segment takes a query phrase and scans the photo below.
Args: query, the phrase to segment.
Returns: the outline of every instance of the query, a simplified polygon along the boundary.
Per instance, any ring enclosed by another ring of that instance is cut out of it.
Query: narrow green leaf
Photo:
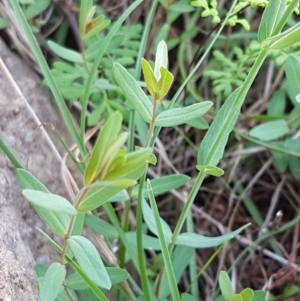
[[[42,208],[33,204],[32,205],[35,210],[40,217],[46,224],[50,228],[52,232],[59,236],[64,237],[67,232],[70,221],[70,215],[59,212],[55,212],[51,210]],[[29,172],[24,169],[17,169],[16,172],[18,181],[22,189],[30,189],[48,193],[51,195],[47,188],[37,179]]]
[[[23,189],[23,195],[28,201],[34,205],[57,212],[63,213],[71,215],[76,215],[77,213],[76,209],[75,209],[69,201],[62,197],[61,196],[43,192],[29,189],[25,189],[24,191]]]
[[[167,239],[166,234],[168,235],[170,233],[166,233],[166,225],[168,224],[163,225],[162,220],[159,215],[157,205],[153,193],[151,185],[149,179],[147,182],[147,187],[152,210],[152,213],[154,217],[155,222],[155,226],[157,230],[157,233],[161,247],[162,251],[162,255],[168,280],[173,301],[181,301],[176,279],[173,268],[170,254],[167,243]]]
[[[246,288],[242,290],[239,294],[241,295],[242,299],[242,301],[251,301],[254,296],[254,292],[253,290],[249,288]]]
[[[78,212],[87,212],[95,209],[101,206],[111,199],[115,195],[124,189],[135,185],[136,181],[129,179],[120,179],[122,180],[110,181],[105,181],[97,182],[88,186],[86,186],[80,190],[75,199],[75,205]]]
[[[126,157],[122,155],[125,153],[124,150],[121,150],[122,146],[124,145],[127,140],[128,136],[128,133],[124,132],[117,136],[118,137],[112,141],[105,151],[101,162],[99,166],[98,167],[99,169],[95,177],[95,179],[99,180],[103,180],[106,179],[106,176],[111,167],[112,164],[117,165],[116,160],[118,160],[117,162],[119,163],[120,156],[122,161]]]
[[[147,202],[143,199],[143,208],[142,206],[144,220],[148,227],[151,232],[157,236],[158,236],[158,232],[155,220],[155,217],[150,207]],[[160,218],[161,227],[164,234],[165,239],[168,244],[171,243],[172,239],[172,232],[169,226],[164,220]],[[148,193],[149,195],[149,191],[148,189]]]
[[[89,184],[94,181],[96,176],[99,171],[100,166],[104,164],[103,159],[106,153],[107,149],[114,139],[116,139],[121,129],[122,123],[122,115],[118,111],[113,114],[107,119],[103,128],[98,137],[94,147],[87,166],[84,177],[84,183],[85,185]]]
[[[269,38],[268,39],[263,41],[261,45],[262,48],[266,48],[272,50],[279,50],[292,46],[297,43],[299,42],[300,30],[300,23],[297,23],[297,24],[285,31],[280,34],[277,35]]]
[[[77,260],[79,265],[82,269],[89,277],[93,281],[99,286],[106,289],[111,289],[111,282],[108,274],[105,268],[97,250],[94,246],[89,240],[84,237],[80,236],[71,236],[67,241],[69,246]]]
[[[261,43],[265,40],[272,36],[275,28],[278,23],[283,15],[285,11],[286,5],[286,0],[273,0],[268,2],[268,4],[263,14],[258,31],[258,41]]]
[[[151,185],[153,190],[153,194],[156,196],[159,195],[166,193],[172,190],[172,189],[176,189],[186,184],[190,179],[191,178],[187,176],[182,174],[173,174],[175,175],[171,175],[165,176],[155,179],[150,180]],[[137,197],[138,193],[138,186],[137,186],[135,187],[134,187],[131,194],[133,197]],[[144,197],[148,199],[148,193],[147,188],[144,188],[143,193]]]
[[[156,126],[165,127],[174,126],[186,123],[186,122],[201,116],[207,112],[211,107],[213,103],[209,101],[206,101],[199,103],[188,106],[183,108],[179,108],[167,110],[162,112],[157,116],[155,120],[155,124]]]
[[[88,227],[95,232],[107,238],[114,239],[118,239],[119,237],[118,231],[116,230],[114,226],[110,224],[96,216],[90,214],[86,214],[85,219],[85,223],[87,227]]]
[[[285,64],[286,84],[286,90],[291,100],[294,104],[298,104],[296,102],[296,96],[300,94],[300,64],[299,60],[295,57],[293,56],[289,56],[286,61]]]
[[[141,64],[144,77],[147,89],[149,92],[154,98],[154,99],[158,99],[159,90],[158,85],[158,83],[155,77],[152,69],[150,65],[146,60],[142,58]]]
[[[229,276],[228,275],[225,271],[221,271],[219,275],[219,283],[220,289],[224,298],[227,300],[225,301],[231,301],[231,297],[235,294],[234,293]]]
[[[123,93],[132,106],[141,116],[146,122],[150,123],[152,119],[153,106],[150,100],[133,77],[124,67],[117,63],[114,63],[112,71],[115,79],[117,83],[121,89]]]
[[[162,67],[166,69],[168,68],[168,51],[166,42],[163,40],[158,43],[158,44],[155,57],[154,74],[155,77],[157,81],[157,83],[160,79],[161,75],[160,71]]]
[[[217,177],[219,177],[223,175],[224,173],[225,172],[221,169],[217,167],[213,166],[203,166],[197,165],[196,167],[199,171],[204,173],[207,174]]]
[[[258,139],[264,141],[270,141],[281,137],[285,135],[289,132],[289,129],[286,121],[284,120],[275,120],[277,121],[273,121],[267,122],[257,126],[250,130],[249,134],[250,136]]]
[[[198,165],[202,165],[217,166],[221,158],[222,158],[229,134],[230,134],[235,124],[240,112],[240,104],[237,108],[233,108],[237,96],[241,88],[238,88],[228,97],[216,116],[214,120],[203,139],[200,146],[198,150],[197,161]]]
[[[177,245],[183,245],[201,249],[206,248],[216,247],[233,238],[237,235],[243,230],[251,224],[248,224],[243,226],[236,230],[218,237],[208,237],[193,233],[188,232],[179,234],[179,235],[176,242]]]
[[[158,238],[144,234],[142,235],[143,239],[143,247],[144,249],[149,250],[161,251],[161,247]],[[136,251],[134,251],[136,254],[137,248],[137,236],[136,231],[132,231],[130,232],[126,232],[126,238],[129,245]]]
[[[69,49],[66,48],[52,41],[47,41],[47,44],[50,49],[51,50],[58,56],[61,58],[66,59],[64,60],[68,61],[81,64],[84,62],[81,54],[73,50]]]
[[[54,301],[59,293],[66,275],[66,270],[65,266],[57,262],[53,262],[49,267],[41,283],[39,294],[39,297],[41,301]]]
[[[167,94],[173,82],[174,77],[173,74],[166,69],[162,67],[161,67],[160,71],[161,77],[158,84],[159,86],[159,95],[158,100],[160,100],[164,98]]]

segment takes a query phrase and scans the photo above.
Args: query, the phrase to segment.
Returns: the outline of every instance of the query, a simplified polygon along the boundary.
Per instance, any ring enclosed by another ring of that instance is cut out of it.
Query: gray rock
[[[44,228],[43,223],[22,196],[21,191],[17,182],[14,169],[8,159],[0,151],[0,300],[25,301],[38,301],[34,267],[36,261],[48,264],[57,258],[57,254],[41,236],[37,231],[35,227]],[[36,176],[51,192],[67,197],[66,190],[61,177],[61,163],[53,153],[40,129],[37,131],[37,125],[21,97],[16,91],[0,67],[0,128],[6,139],[25,166],[29,157],[28,170]],[[51,122],[64,137],[68,137],[60,115],[47,89],[42,86],[40,78],[15,55],[14,55],[0,39],[0,56],[15,81],[37,115],[42,122]]]

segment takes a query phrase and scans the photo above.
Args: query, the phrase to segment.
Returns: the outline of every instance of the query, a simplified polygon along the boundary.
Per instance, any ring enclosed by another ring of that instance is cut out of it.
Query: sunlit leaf
[[[162,66],[160,70],[161,77],[158,84],[159,86],[159,94],[158,99],[160,100],[164,98],[168,92],[173,82],[174,77],[171,72],[164,68]]]
[[[103,20],[104,16],[99,16],[98,18],[90,22],[87,28],[87,31],[83,38],[86,40],[87,39],[98,33],[106,28],[110,25],[111,21],[109,20]]]
[[[118,136],[121,129],[122,121],[122,115],[118,112],[116,112],[107,119],[104,126],[101,131],[98,137],[94,147],[87,166],[84,177],[84,183],[85,185],[89,184],[95,180],[97,175],[101,170],[101,166],[106,162],[103,162],[103,157],[105,156],[107,149],[110,145]]]
[[[239,294],[241,295],[242,299],[242,301],[251,301],[254,296],[254,292],[253,290],[249,288],[246,288],[242,290]]]
[[[142,58],[142,60],[141,64],[146,86],[151,96],[152,95],[156,100],[158,97],[159,90],[158,86],[158,83],[155,77],[152,69],[150,65],[146,60]]]
[[[221,169],[217,167],[213,166],[203,166],[197,165],[196,167],[199,171],[204,173],[207,174],[218,177],[222,176],[224,173],[225,172]]]

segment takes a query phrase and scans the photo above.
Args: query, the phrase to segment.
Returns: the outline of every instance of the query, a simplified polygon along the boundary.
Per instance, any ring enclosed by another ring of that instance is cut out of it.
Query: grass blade
[[[162,254],[169,283],[171,292],[172,298],[173,301],[181,301],[181,300],[174,272],[170,255],[166,241],[164,235],[163,229],[160,220],[160,218],[156,202],[154,198],[154,197],[151,185],[149,180],[148,179],[147,184],[148,192],[151,205],[156,225],[160,243],[162,251]]]
[[[71,116],[71,115],[67,107],[57,84],[53,77],[46,61],[36,40],[29,25],[21,8],[17,0],[10,0],[10,3],[16,15],[18,21],[23,29],[31,48],[34,55],[40,67],[54,97],[59,109],[62,116],[68,128],[68,129],[77,145],[83,157],[86,155],[86,150],[84,145],[83,140],[81,140]]]

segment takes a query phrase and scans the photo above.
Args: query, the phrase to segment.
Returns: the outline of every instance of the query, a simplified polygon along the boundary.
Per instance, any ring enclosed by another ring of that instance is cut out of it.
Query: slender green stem
[[[61,256],[61,264],[64,264],[65,262],[65,256],[67,252],[68,246],[67,241],[70,237],[73,229],[76,217],[77,216],[72,216],[70,220],[70,222],[68,228],[67,234],[65,235],[62,249]]]
[[[138,196],[138,200],[136,208],[136,230],[137,242],[138,260],[140,269],[140,273],[141,281],[144,292],[144,298],[146,301],[150,301],[152,300],[150,287],[147,273],[145,256],[144,252],[143,243],[143,226],[142,228],[143,220],[142,207],[143,189],[145,182],[147,172],[145,171],[144,175],[141,177],[139,185]]]
[[[190,210],[196,196],[200,188],[205,177],[204,173],[199,172],[196,179],[191,191],[187,200],[184,204],[183,208],[178,221],[175,228],[172,238],[172,242],[170,246],[170,250],[172,250],[173,249],[176,242],[177,238],[180,233],[183,226],[186,218]]]
[[[196,254],[196,250],[194,249],[193,253],[190,259],[189,266],[189,278],[191,282],[189,288],[191,291],[192,296],[197,299],[199,295],[199,288],[197,280],[197,267]],[[188,212],[187,219],[187,231],[191,233],[194,233],[194,225],[193,220],[192,211],[191,208]]]
[[[157,230],[160,244],[164,263],[169,284],[172,298],[173,301],[181,301],[179,290],[177,286],[177,283],[175,275],[169,250],[168,249],[167,243],[165,239],[163,230],[160,219],[159,213],[150,182],[149,181],[147,187],[148,185],[149,199],[151,204],[152,210],[154,217]]]
[[[83,157],[86,155],[86,150],[83,141],[80,137],[74,123],[70,113],[66,105],[56,81],[53,77],[45,59],[37,42],[28,23],[24,14],[17,0],[10,0],[10,3],[16,15],[17,19],[21,26],[26,36],[30,46],[47,82],[47,83],[51,90],[55,99],[61,114],[73,138]]]

